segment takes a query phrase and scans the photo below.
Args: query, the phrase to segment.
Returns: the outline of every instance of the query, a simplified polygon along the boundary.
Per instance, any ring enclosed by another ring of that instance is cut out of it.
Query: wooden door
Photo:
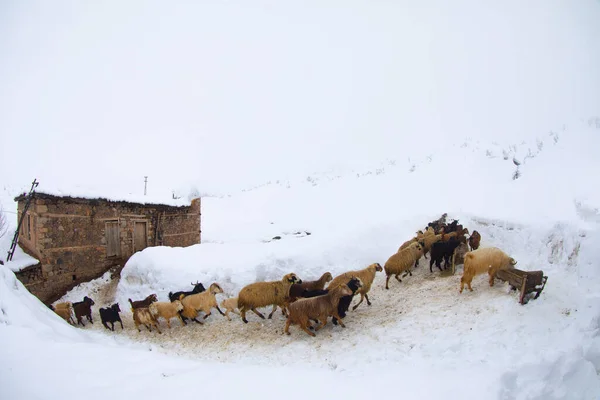
[[[106,222],[105,229],[105,236],[107,249],[106,256],[109,257],[119,256],[120,252],[120,245],[119,226],[117,221],[113,221],[109,222]]]
[[[134,229],[134,252],[140,251],[147,247],[147,222],[135,222]]]

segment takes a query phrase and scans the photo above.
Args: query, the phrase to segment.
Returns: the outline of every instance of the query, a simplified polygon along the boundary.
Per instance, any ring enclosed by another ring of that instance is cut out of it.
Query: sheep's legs
[[[396,274],[395,277],[395,279],[399,281],[401,284],[402,281],[399,276],[399,274]]]
[[[317,336],[315,334],[315,333],[310,331],[305,324],[302,324],[300,325],[302,329],[303,330],[308,334],[313,337]]]
[[[359,302],[353,307],[353,311],[354,310],[363,302],[363,300],[366,296],[366,294],[361,293],[361,298]],[[367,297],[367,304],[370,305],[370,303]]]
[[[271,319],[276,310],[278,306],[279,305],[273,305],[272,311],[271,312],[268,316],[268,319]]]
[[[211,315],[211,311],[210,311],[202,318],[205,319]]]
[[[226,309],[224,316],[229,320],[227,321],[231,321],[231,317],[230,319],[229,314],[230,310],[228,309]]]
[[[122,320],[120,319],[119,318],[120,325],[121,323],[122,331],[124,329],[123,326]]]
[[[470,291],[474,291],[473,290],[471,287],[471,283],[472,277],[471,280],[466,280],[463,276],[461,279],[461,285],[459,293],[463,293],[462,292],[464,288],[465,283]]]
[[[368,294],[366,293],[365,292],[364,296],[367,301],[367,305],[370,306],[371,306],[371,303],[368,297]],[[411,275],[412,277],[412,274]]]
[[[332,321],[336,321],[337,319],[337,323],[338,321],[341,327],[345,328],[345,326],[342,321],[340,315],[339,317],[339,313],[335,312],[333,315],[333,317]]]
[[[289,328],[291,324],[291,320],[289,317],[286,321],[285,327],[284,329],[284,333],[287,333],[285,334],[290,335]]]
[[[391,276],[392,275],[388,275],[386,279],[386,283],[385,288],[388,289],[389,289],[389,280]]]
[[[246,309],[244,308],[242,309],[240,309],[240,315],[244,323],[248,323],[247,319],[246,318]],[[263,319],[265,319],[264,315],[263,315],[254,308],[249,309],[252,311],[258,316]]]
[[[325,317],[324,320],[321,320],[319,326],[318,324],[315,328],[315,332],[319,330],[324,327],[327,323],[327,317]]]
[[[217,305],[216,308],[220,314],[224,316],[225,315]]]

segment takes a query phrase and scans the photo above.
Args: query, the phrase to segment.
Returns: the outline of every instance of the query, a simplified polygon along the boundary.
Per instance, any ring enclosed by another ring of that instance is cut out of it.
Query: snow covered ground
[[[26,292],[8,269],[2,269],[0,337],[2,365],[0,392],[2,398],[44,398],[49,394],[74,398],[87,388],[86,398],[99,398],[107,393],[122,399],[132,395],[191,394],[200,389],[204,395],[279,397],[283,390],[293,398],[306,396],[305,385],[318,393],[335,390],[350,398],[401,395],[407,398],[461,398],[536,399],[596,399],[600,394],[600,299],[598,292],[598,204],[596,194],[571,170],[590,163],[593,153],[584,151],[597,137],[597,128],[586,123],[525,164],[520,179],[511,179],[509,161],[480,156],[482,152],[463,148],[453,160],[440,155],[410,170],[393,166],[383,171],[294,183],[272,184],[224,198],[206,198],[203,204],[203,230],[206,243],[186,248],[151,247],[132,256],[116,281],[109,275],[75,288],[61,300],[79,301],[86,294],[94,299],[95,324],[71,328]],[[311,338],[293,326],[290,337],[282,334],[284,319],[279,313],[266,322],[251,314],[247,326],[235,314],[229,322],[215,311],[202,327],[195,324],[182,327],[174,320],[170,330],[162,323],[163,335],[134,329],[127,298],[140,299],[153,292],[166,301],[168,292],[190,288],[189,282],[218,283],[226,290],[219,300],[235,295],[243,285],[260,280],[275,280],[292,270],[304,279],[315,279],[327,270],[335,274],[386,260],[404,240],[445,211],[471,229],[481,232],[483,246],[498,246],[517,259],[521,270],[543,269],[550,279],[541,297],[519,306],[516,294],[500,283],[490,289],[484,276],[474,279],[474,292],[458,293],[461,267],[455,276],[443,277],[435,270],[430,274],[427,260],[400,284],[392,279],[389,290],[384,289],[385,276],[379,272],[371,292],[372,307],[364,304],[346,318],[347,329],[330,325]],[[120,302],[125,329],[107,332],[100,323],[97,309],[116,301]],[[458,173],[456,182],[439,181],[439,169],[448,165],[469,173],[471,180]],[[545,178],[549,174],[566,183],[570,190],[559,190]],[[23,381],[25,372],[41,385],[15,385]],[[79,376],[67,386],[61,378],[65,373]]]

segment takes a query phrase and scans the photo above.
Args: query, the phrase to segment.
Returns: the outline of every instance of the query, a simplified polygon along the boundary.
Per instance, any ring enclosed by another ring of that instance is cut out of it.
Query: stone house
[[[110,200],[99,198],[95,199],[59,196],[36,192],[25,215],[19,235],[19,245],[25,252],[39,260],[39,264],[23,269],[16,273],[17,278],[44,303],[49,304],[59,298],[76,285],[99,277],[112,268],[121,268],[134,253],[150,246],[188,246],[200,243],[201,237],[200,223],[201,219],[200,198],[192,200],[190,206],[176,206],[161,204],[145,204]],[[18,203],[18,213],[20,219],[27,199],[24,194],[15,198]]]

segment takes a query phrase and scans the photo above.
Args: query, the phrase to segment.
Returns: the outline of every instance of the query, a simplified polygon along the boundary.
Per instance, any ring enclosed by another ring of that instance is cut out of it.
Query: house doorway
[[[140,222],[136,221],[134,224],[134,252],[140,251],[147,247],[147,222]]]

